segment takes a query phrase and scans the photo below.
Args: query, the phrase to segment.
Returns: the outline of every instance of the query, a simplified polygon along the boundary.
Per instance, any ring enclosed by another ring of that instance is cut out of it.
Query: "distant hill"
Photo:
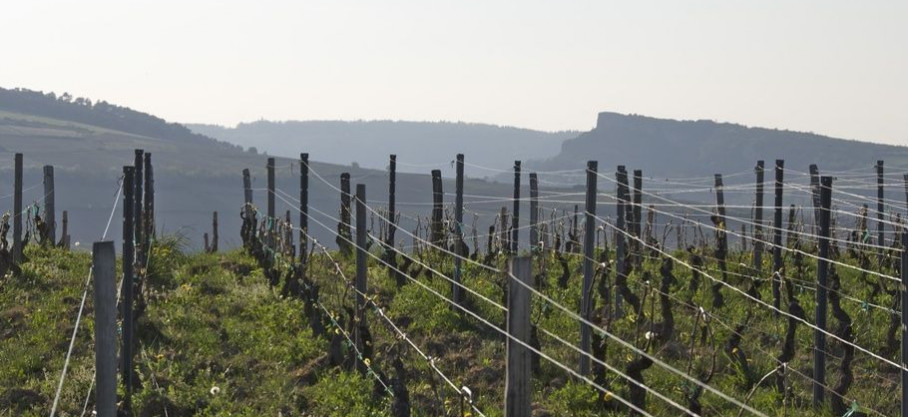
[[[642,116],[604,112],[599,114],[596,128],[564,142],[560,152],[553,157],[527,162],[528,169],[547,171],[584,168],[586,160],[598,160],[601,172],[614,172],[617,165],[626,165],[629,169],[642,169],[645,175],[659,178],[705,176],[717,173],[735,173],[750,170],[757,160],[764,159],[767,167],[774,166],[775,159],[785,159],[785,168],[805,172],[811,163],[818,163],[820,171],[865,170],[869,174],[873,173],[873,166],[877,160],[884,160],[887,167],[894,169],[905,169],[908,165],[908,148],[833,138],[816,134],[754,127],[705,120],[689,121],[668,120]]]
[[[138,135],[176,141],[211,141],[211,139],[194,133],[184,126],[176,123],[169,123],[160,118],[125,107],[115,105],[102,101],[93,102],[89,99],[81,97],[74,97],[67,93],[58,96],[52,92],[45,93],[21,88],[13,89],[0,88],[0,111],[23,114],[62,121],[66,121]]]
[[[221,246],[226,248],[239,244],[239,213],[243,200],[241,171],[246,167],[252,171],[256,202],[264,210],[266,156],[192,132],[184,127],[141,112],[110,104],[34,91],[0,89],[0,213],[12,209],[13,153],[24,153],[24,204],[42,203],[41,170],[42,165],[55,165],[56,200],[57,210],[69,210],[70,232],[74,240],[86,244],[99,238],[106,225],[124,165],[132,164],[136,147],[151,153],[155,169],[157,225],[169,232],[181,230],[196,248],[200,245],[202,233],[210,230],[211,212],[219,211]],[[311,168],[337,187],[341,172],[350,172],[352,184],[366,183],[370,205],[382,206],[387,199],[388,179],[386,171],[315,162],[347,154],[351,149],[336,145],[312,154]],[[398,208],[409,216],[429,213],[431,198],[431,179],[427,174],[398,174],[397,192]],[[340,194],[313,176],[310,185],[310,202],[315,210],[337,215]],[[291,195],[298,195],[299,177],[297,157],[277,159],[277,186]],[[509,185],[470,179],[465,185],[467,192],[479,195],[507,196],[512,192]],[[494,221],[494,212],[501,204],[469,204],[470,211],[483,213],[479,225],[486,227]],[[116,240],[121,236],[121,206],[112,222],[108,238]],[[324,242],[333,242],[330,233],[310,222],[313,235]],[[293,207],[277,198],[277,209],[280,214]],[[410,217],[402,217],[401,227],[412,230]],[[453,193],[453,181],[448,177],[444,183],[445,191]],[[326,222],[312,210],[313,218]],[[408,163],[428,163],[410,159]],[[446,196],[447,203],[454,199]]]
[[[260,121],[240,124],[233,128],[208,125],[187,125],[192,131],[247,148],[254,147],[269,154],[297,158],[300,152],[309,152],[311,158],[325,162],[348,165],[354,162],[365,168],[386,169],[389,154],[398,154],[398,171],[424,173],[433,168],[444,168],[443,175],[453,175],[453,169],[450,163],[458,153],[463,153],[468,164],[502,170],[510,169],[514,160],[540,159],[555,155],[565,139],[575,137],[580,132],[544,132],[518,128],[468,123],[385,121],[293,121],[281,122]],[[465,169],[468,176],[476,177],[495,176],[498,172],[467,165]]]

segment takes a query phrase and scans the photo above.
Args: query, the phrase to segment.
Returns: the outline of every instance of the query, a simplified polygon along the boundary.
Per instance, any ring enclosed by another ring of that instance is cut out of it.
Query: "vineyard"
[[[869,171],[821,172],[817,165],[802,172],[775,161],[775,166],[701,178],[650,179],[638,171],[601,172],[595,160],[575,171],[523,172],[515,161],[513,196],[475,195],[464,189],[464,155],[456,156],[455,192],[444,192],[440,169],[431,170],[432,200],[423,211],[401,212],[396,206],[418,207],[419,203],[395,201],[396,156],[389,158],[387,201],[371,201],[363,184],[354,185],[349,173],[332,179],[311,168],[307,153],[294,163],[299,189],[278,189],[275,158],[267,159],[267,186],[254,188],[249,169],[237,173],[237,213],[242,219],[242,247],[221,251],[216,212],[201,254],[187,254],[185,236],[162,234],[155,225],[154,176],[150,155],[139,150],[113,192],[108,226],[122,213],[123,233],[119,259],[105,229],[90,254],[76,249],[64,230],[57,240],[52,168],[45,170],[44,194],[23,208],[23,183],[17,174],[13,208],[0,227],[0,415],[97,415],[506,416],[835,416],[906,415],[908,380],[904,275],[908,237],[901,218],[908,207],[908,174],[885,174],[881,160]],[[328,185],[339,202],[336,213],[310,207],[310,184]],[[540,184],[562,183],[573,178],[582,188],[540,188]],[[888,198],[885,191],[904,187],[906,201]],[[689,195],[710,195],[715,202],[690,202]],[[332,241],[314,239],[316,229]]]

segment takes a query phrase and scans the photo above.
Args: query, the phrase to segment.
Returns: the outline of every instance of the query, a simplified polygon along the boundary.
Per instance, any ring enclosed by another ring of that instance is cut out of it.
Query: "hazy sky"
[[[908,145],[908,2],[904,1],[529,1],[245,1],[39,1],[31,0],[0,3],[0,86],[66,92],[136,108],[174,121],[231,124],[260,119],[348,119],[461,120],[552,130],[592,128],[599,110],[685,119],[709,119],[816,132],[834,136]]]

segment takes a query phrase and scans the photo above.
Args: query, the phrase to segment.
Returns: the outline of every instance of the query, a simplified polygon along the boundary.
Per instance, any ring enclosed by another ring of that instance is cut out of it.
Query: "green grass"
[[[269,285],[253,259],[238,251],[216,254],[182,255],[178,241],[163,239],[152,255],[147,296],[148,308],[136,330],[142,346],[136,356],[139,385],[133,399],[136,415],[229,415],[389,416],[392,399],[376,395],[373,377],[328,365],[329,340],[311,333],[302,301],[281,298]],[[89,266],[89,255],[29,247],[22,276],[0,278],[0,416],[48,416]],[[386,270],[371,258],[369,268],[369,294],[456,386],[469,386],[479,407],[487,416],[502,416],[505,360],[504,337],[475,319],[460,313],[414,282],[399,288]],[[786,326],[783,319],[726,288],[724,308],[710,309],[709,280],[704,277],[698,292],[688,293],[689,270],[676,263],[674,273],[680,283],[672,288],[671,296],[703,306],[719,319],[709,322],[710,340],[689,350],[691,335],[696,333],[694,312],[672,301],[676,327],[674,339],[649,351],[680,371],[707,369],[714,354],[717,364],[710,386],[741,400],[750,393],[723,346],[748,311],[753,314],[741,345],[757,380],[775,368]],[[366,315],[375,345],[371,363],[375,371],[394,377],[393,358],[399,355],[406,370],[406,383],[414,416],[459,415],[459,397],[371,308]],[[828,408],[812,409],[810,381],[794,372],[812,375],[813,331],[800,324],[795,358],[788,364],[788,395],[777,393],[771,376],[755,391],[747,403],[769,415],[832,415]],[[597,391],[544,359],[533,381],[533,407],[539,415],[582,416],[613,415],[604,410]],[[898,372],[859,352],[854,362],[855,381],[848,396],[885,414],[897,414]],[[61,415],[79,415],[93,372],[91,293],[61,398]],[[886,312],[843,299],[842,305],[854,321],[855,342],[878,353],[883,347],[889,318]],[[317,253],[310,264],[310,274],[321,287],[321,302],[335,315],[351,305],[352,295],[328,258]],[[534,270],[549,265],[543,292],[573,311],[579,310],[580,257],[571,256],[572,279],[564,290],[556,284],[561,269],[549,254],[536,258]],[[641,347],[650,323],[660,320],[654,292],[650,291],[642,317],[629,312],[609,324],[610,332]],[[578,322],[556,307],[534,299],[533,322],[572,343],[579,341]],[[685,394],[692,386],[682,377],[655,364],[643,373],[647,385],[686,406]],[[499,304],[502,300],[501,275],[465,263],[464,283]],[[579,361],[577,352],[540,333],[542,351],[574,369]],[[872,291],[855,272],[839,267],[845,293],[869,301]],[[701,398],[705,415],[737,415],[739,408],[707,391]],[[657,261],[648,261],[628,279],[631,288],[639,297],[644,293],[643,270],[652,274],[652,285],[658,285],[659,271]],[[622,371],[637,355],[609,340],[607,362]],[[486,320],[500,326],[504,312],[471,295],[470,308]],[[840,345],[829,339],[828,384],[833,386],[839,377]],[[416,277],[420,283],[450,298],[450,282],[430,273]],[[656,416],[675,416],[681,412],[649,394],[646,409]],[[815,303],[812,290],[802,289],[794,293],[812,323]],[[737,253],[730,256],[730,272],[748,274],[749,255]],[[425,261],[449,277],[454,267],[449,258],[433,254]],[[615,395],[627,398],[627,382],[610,372],[606,383]],[[801,281],[812,282],[817,263],[806,257]],[[353,277],[354,262],[334,253],[348,279]],[[890,307],[891,295],[882,294],[872,301]],[[760,290],[762,300],[772,300],[768,281]],[[729,283],[743,289],[746,283],[732,275]],[[711,275],[719,277],[714,261],[706,266]],[[769,257],[762,273],[768,275]],[[846,256],[842,262],[856,263]]]

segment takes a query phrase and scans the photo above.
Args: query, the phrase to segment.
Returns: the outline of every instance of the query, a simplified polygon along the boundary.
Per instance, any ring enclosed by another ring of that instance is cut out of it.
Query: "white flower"
[[[78,241],[77,240],[74,244],[74,246],[78,247],[79,245],[80,247],[80,242]]]
[[[645,334],[645,339],[647,340],[651,340],[655,335],[655,333],[650,331],[647,331]]]
[[[213,395],[218,395],[220,392],[220,388],[216,386],[213,386],[210,390],[210,394]]]

